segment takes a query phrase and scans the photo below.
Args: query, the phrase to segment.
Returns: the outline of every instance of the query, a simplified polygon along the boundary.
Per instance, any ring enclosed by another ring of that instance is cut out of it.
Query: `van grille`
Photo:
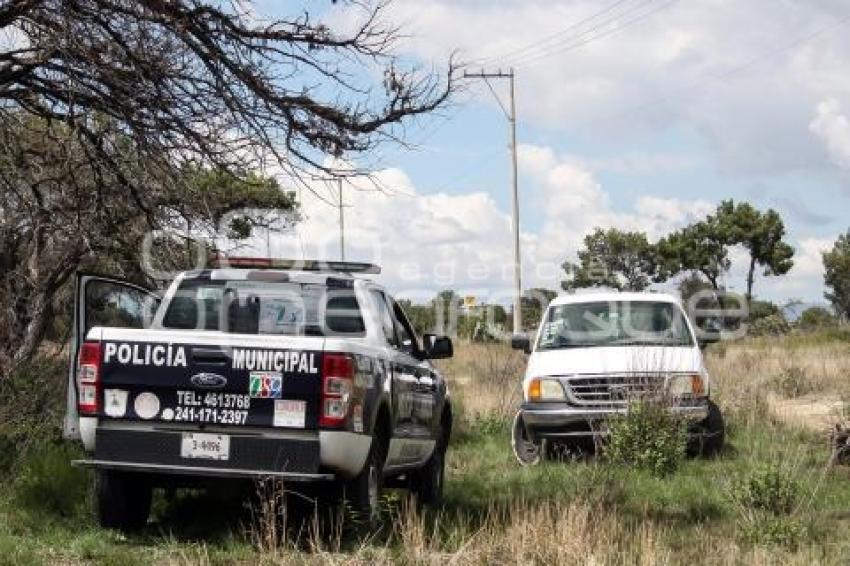
[[[574,402],[583,405],[625,405],[632,401],[658,395],[663,389],[666,376],[658,374],[649,374],[631,373],[629,374],[607,374],[603,375],[595,374],[569,378],[565,380]]]

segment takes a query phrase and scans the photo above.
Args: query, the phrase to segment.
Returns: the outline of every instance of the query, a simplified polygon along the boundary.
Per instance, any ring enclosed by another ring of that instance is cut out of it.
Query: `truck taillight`
[[[84,342],[80,349],[77,374],[78,394],[78,409],[80,414],[87,415],[97,414],[99,408],[100,390],[100,372],[101,346],[99,342]]]
[[[335,353],[324,353],[322,367],[322,393],[321,412],[319,418],[320,426],[337,427],[343,425],[348,415],[351,397],[354,388],[355,364],[353,357],[347,354]]]

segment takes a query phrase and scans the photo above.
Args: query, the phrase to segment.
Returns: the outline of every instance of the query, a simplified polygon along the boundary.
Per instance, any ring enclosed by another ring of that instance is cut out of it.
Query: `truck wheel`
[[[442,434],[435,446],[433,453],[425,465],[413,473],[411,479],[411,489],[420,505],[436,505],[440,503],[443,493],[446,444]]]
[[[518,462],[522,465],[537,465],[540,461],[543,450],[542,443],[538,444],[529,439],[522,416],[521,411],[517,411],[514,420],[512,428],[512,446],[514,454]]]
[[[725,423],[720,409],[718,405],[712,401],[708,402],[708,414],[704,420],[699,423],[697,430],[696,446],[693,446],[690,451],[696,455],[707,457],[717,455],[723,448],[725,441]]]
[[[97,470],[95,478],[95,498],[96,512],[100,525],[105,528],[121,530],[127,532],[138,530],[145,526],[150,513],[152,494],[152,488],[148,480],[144,477],[111,470]]]
[[[383,468],[386,457],[386,447],[383,435],[377,433],[373,438],[369,454],[363,469],[359,474],[345,484],[345,497],[346,501],[353,511],[370,526],[376,526],[380,517],[380,500],[383,484]]]

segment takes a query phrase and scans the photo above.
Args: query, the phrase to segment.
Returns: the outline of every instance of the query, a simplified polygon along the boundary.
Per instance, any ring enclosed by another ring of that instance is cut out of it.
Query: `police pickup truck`
[[[441,497],[445,454],[452,425],[452,409],[445,379],[429,360],[452,356],[452,342],[446,337],[426,334],[421,344],[401,307],[383,288],[358,274],[379,274],[377,266],[353,263],[233,258],[210,269],[180,273],[161,298],[142,287],[107,277],[79,273],[76,283],[74,358],[69,375],[65,436],[82,440],[87,457],[73,464],[95,469],[96,512],[102,526],[127,530],[143,526],[149,516],[152,488],[174,484],[202,486],[210,478],[278,478],[286,482],[322,482],[342,490],[349,505],[373,521],[384,481],[407,485],[422,503],[434,503]]]

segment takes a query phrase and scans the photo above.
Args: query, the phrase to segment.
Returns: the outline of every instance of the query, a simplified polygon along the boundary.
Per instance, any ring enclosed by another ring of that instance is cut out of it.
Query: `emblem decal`
[[[190,381],[195,387],[206,389],[222,389],[227,383],[227,379],[223,376],[213,373],[199,373],[191,376]]]
[[[280,399],[282,392],[282,375],[278,372],[272,372],[254,371],[249,374],[250,379],[249,384],[249,394],[251,398],[263,398]]]

